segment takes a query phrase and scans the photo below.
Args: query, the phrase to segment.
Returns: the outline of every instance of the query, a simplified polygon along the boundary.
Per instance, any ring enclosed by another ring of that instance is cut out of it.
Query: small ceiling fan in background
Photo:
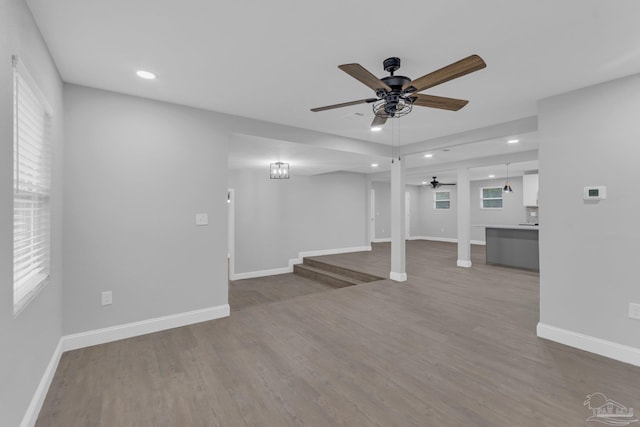
[[[438,188],[444,185],[448,185],[446,186],[453,185],[457,185],[454,183],[440,183],[435,176],[432,176],[433,180],[430,183],[431,187],[434,189]]]
[[[459,110],[467,104],[467,100],[442,97],[417,93],[424,90],[484,68],[486,64],[480,56],[472,55],[414,80],[404,76],[397,76],[393,73],[400,68],[400,58],[394,57],[385,59],[382,66],[390,75],[379,79],[359,64],[355,63],[339,65],[338,68],[372,89],[376,93],[376,98],[369,98],[321,107],[311,109],[311,111],[316,112],[345,107],[365,103],[373,103],[373,110],[375,117],[371,126],[382,126],[389,117],[398,117],[408,114],[414,105],[419,106],[455,111]]]

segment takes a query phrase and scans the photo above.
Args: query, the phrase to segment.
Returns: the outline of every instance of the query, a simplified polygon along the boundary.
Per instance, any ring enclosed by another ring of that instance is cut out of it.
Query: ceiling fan
[[[393,73],[400,68],[400,58],[394,57],[385,59],[382,66],[390,75],[379,79],[359,64],[355,63],[341,65],[337,67],[373,90],[376,94],[376,98],[369,98],[321,107],[311,109],[311,111],[316,112],[366,103],[373,103],[373,110],[375,117],[371,126],[382,126],[389,117],[398,117],[408,114],[414,105],[447,110],[457,111],[467,104],[467,100],[458,99],[421,94],[419,92],[486,67],[484,60],[479,55],[472,55],[414,80],[404,76],[397,76]]]
[[[433,180],[430,183],[433,189],[439,188],[440,186],[447,185],[457,185],[454,183],[440,183],[435,176],[432,176]]]

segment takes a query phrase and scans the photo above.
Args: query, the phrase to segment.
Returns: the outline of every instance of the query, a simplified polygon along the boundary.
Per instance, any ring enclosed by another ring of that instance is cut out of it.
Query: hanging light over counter
[[[506,164],[507,172],[507,176],[505,184],[503,188],[503,192],[508,193],[512,193],[513,191],[511,185],[510,187],[509,178],[509,171],[508,166],[509,168],[509,163]]]

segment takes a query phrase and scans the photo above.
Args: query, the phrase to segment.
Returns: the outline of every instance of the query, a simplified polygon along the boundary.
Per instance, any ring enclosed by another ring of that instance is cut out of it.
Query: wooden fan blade
[[[411,98],[416,99],[413,101],[413,105],[418,105],[418,106],[442,109],[454,111],[457,111],[464,107],[470,101],[464,100],[444,97],[422,94],[412,94]]]
[[[387,91],[391,91],[391,88],[359,64],[356,63],[340,65],[337,67],[370,88],[375,91],[382,89]]]
[[[375,116],[371,124],[371,127],[376,127],[383,126],[386,122],[387,121],[387,117]]]
[[[354,105],[365,103],[369,103],[377,101],[377,98],[370,98],[366,99],[363,99],[355,101],[348,102],[321,107],[319,107],[311,109],[311,111],[316,112],[322,111],[349,106]]]
[[[403,90],[407,90],[410,92],[419,92],[426,89],[465,75],[481,69],[485,68],[486,64],[482,58],[477,55],[472,55],[468,57],[444,67],[410,82],[403,86]]]

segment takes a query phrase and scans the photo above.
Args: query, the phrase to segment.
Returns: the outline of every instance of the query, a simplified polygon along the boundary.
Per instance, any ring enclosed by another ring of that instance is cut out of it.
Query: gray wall
[[[62,84],[56,68],[25,3],[21,0],[3,0],[0,4],[0,104],[0,240],[0,333],[1,340],[0,361],[0,424],[4,426],[18,426],[21,421],[62,334],[61,288],[62,284],[61,216],[62,212],[62,126],[63,118],[62,95]],[[11,54],[19,54],[53,109],[52,245],[51,281],[15,319],[13,315],[12,265],[13,251],[13,195],[12,190],[13,176],[13,82],[11,60]]]
[[[503,205],[502,209],[495,210],[489,209],[481,209],[480,204],[481,196],[480,189],[483,187],[503,187],[505,183],[505,179],[494,179],[471,182],[471,225],[477,224],[498,225],[504,224],[511,225],[526,222],[526,209],[523,205],[523,197],[522,176],[518,177],[510,177],[509,181],[513,191],[512,193],[503,193]],[[485,229],[481,227],[475,227],[471,226],[471,240],[485,241]]]
[[[214,113],[73,85],[65,85],[65,173],[64,312],[63,325],[65,334],[84,331],[220,305],[227,303],[227,156],[229,136],[220,117]],[[113,290],[113,306],[100,307],[100,292]],[[209,226],[196,227],[195,213],[209,213]]]
[[[262,171],[236,170],[229,173],[229,188],[235,189],[235,274],[286,267],[290,259],[298,258],[298,252],[368,246],[366,225],[367,217],[366,175],[350,173],[336,173],[312,176],[301,176],[293,173],[289,180],[269,180],[268,167]]]
[[[471,181],[471,209],[470,213],[472,225],[477,224],[486,224],[490,225],[507,224],[513,225],[526,221],[526,209],[523,205],[522,182],[522,177],[513,177],[509,180],[514,192],[510,194],[503,194],[503,209],[492,210],[480,208],[480,187],[503,187],[505,179],[498,179],[475,181]],[[451,191],[451,210],[434,210],[433,205],[433,190],[428,186],[423,186],[421,190],[421,221],[420,236],[453,239],[457,239],[457,193],[456,186],[441,187],[441,189],[447,189]],[[480,241],[485,241],[485,228],[471,226],[471,240]]]
[[[420,214],[420,230],[419,235],[424,237],[457,239],[457,195],[456,186],[447,186],[438,189],[449,190],[451,199],[450,210],[435,210],[433,199],[434,190],[429,186],[422,186],[420,189],[421,197]]]
[[[539,103],[540,208],[543,219],[540,235],[540,321],[545,324],[630,346],[640,348],[640,321],[628,318],[628,302],[640,303],[640,290],[637,266],[640,252],[638,248],[640,199],[635,188],[640,179],[638,164],[640,157],[640,122],[637,115],[640,110],[640,74],[546,99]],[[607,185],[607,199],[596,203],[583,201],[583,188],[590,185]]]
[[[408,192],[410,195],[410,237],[418,236],[420,234],[421,224],[421,216],[420,214],[422,201],[421,200],[421,187],[414,185],[405,185],[405,192]]]

